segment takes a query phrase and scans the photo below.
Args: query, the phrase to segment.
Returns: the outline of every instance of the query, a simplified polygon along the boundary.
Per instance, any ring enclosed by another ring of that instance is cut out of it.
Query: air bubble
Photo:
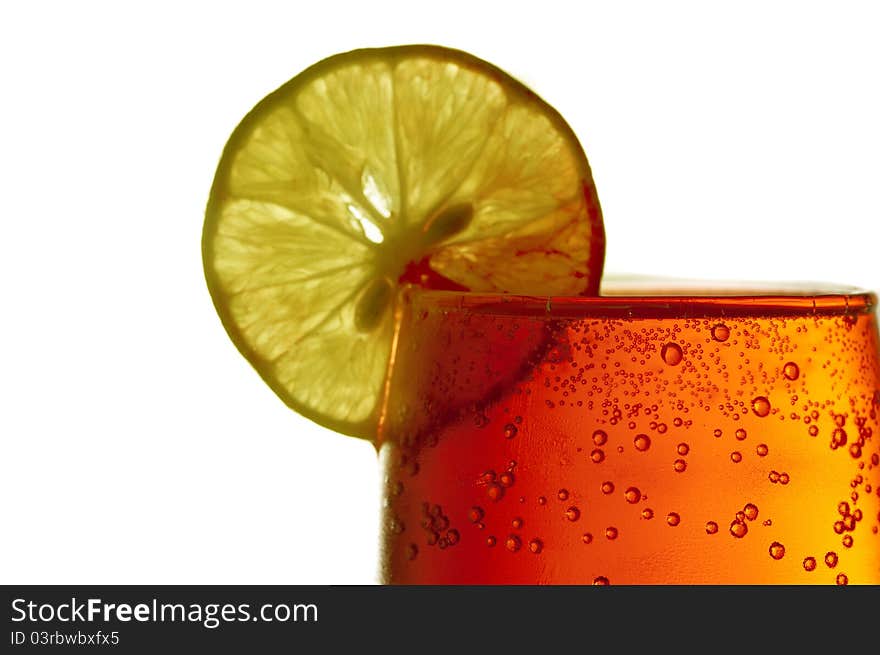
[[[468,514],[468,518],[470,522],[474,523],[478,523],[484,517],[484,512],[482,508],[478,506],[474,506],[469,510]]]
[[[712,337],[715,341],[722,342],[726,342],[730,335],[730,329],[726,325],[722,324],[718,324],[713,326],[711,330]]]
[[[784,545],[779,542],[774,541],[769,548],[769,553],[772,558],[776,560],[779,560],[783,558],[785,554],[785,549]]]
[[[673,464],[673,467],[675,471],[680,473],[685,471],[687,467],[687,462],[683,459],[676,459]]]
[[[509,423],[505,425],[503,432],[505,438],[510,439],[514,438],[518,434],[518,429],[513,423]]]
[[[735,438],[740,441],[745,440],[747,437],[747,433],[745,429],[741,428],[740,428],[735,431]]]
[[[653,510],[650,508],[644,508],[641,513],[642,518],[646,520],[649,520],[653,518],[654,514]]]
[[[540,539],[534,538],[529,543],[529,550],[534,554],[538,554],[542,552],[543,548],[543,543]]]
[[[838,556],[834,551],[830,551],[825,554],[824,560],[825,564],[830,568],[835,568],[838,562]]]
[[[505,471],[499,475],[499,480],[500,484],[504,487],[510,487],[514,484],[515,480],[513,473],[509,471]]]
[[[813,437],[817,436],[818,432],[819,431],[817,426],[815,425],[811,425],[808,429],[808,431],[809,435]]]
[[[418,555],[418,547],[415,543],[410,543],[407,549],[407,559],[411,561],[415,559]]]
[[[447,543],[451,546],[457,544],[460,538],[460,535],[458,531],[454,529],[452,529],[447,532],[446,537]]]
[[[488,498],[493,501],[496,502],[500,501],[504,495],[504,487],[496,483],[492,483],[487,486],[486,492]]]
[[[601,486],[601,491],[607,495],[613,493],[615,488],[613,482],[609,481],[604,481]]]
[[[738,520],[734,520],[730,525],[729,532],[730,530],[731,535],[737,538],[742,538],[748,533],[748,529],[747,525],[743,522]]]
[[[666,364],[672,366],[676,366],[682,361],[683,355],[681,347],[677,343],[669,342],[664,345],[661,350],[661,357]]]
[[[735,463],[738,463],[742,461],[742,454],[738,451],[735,451],[731,452],[730,457],[731,461]]]
[[[803,567],[806,571],[810,572],[816,570],[816,558],[809,556],[803,560]]]
[[[592,543],[593,539],[593,535],[592,534],[588,532],[589,533],[584,533],[582,536],[582,541],[584,544],[588,544]]]
[[[852,535],[845,535],[842,539],[842,545],[847,548],[851,548],[853,544],[853,539]]]
[[[678,526],[680,522],[680,515],[675,512],[670,512],[667,516],[666,520],[668,525],[672,527]]]
[[[643,452],[648,450],[650,448],[651,442],[650,438],[644,434],[638,434],[634,439],[634,445],[636,449]]]
[[[797,364],[793,362],[787,362],[783,367],[783,375],[789,380],[793,381],[798,378],[800,373],[799,368]]]
[[[743,513],[746,519],[753,521],[757,518],[758,514],[758,507],[752,503],[747,503],[743,509]]]
[[[598,576],[594,578],[593,585],[596,586],[606,586],[610,585],[608,578],[604,576]]]
[[[613,540],[617,538],[619,533],[617,528],[613,526],[606,527],[605,533],[606,539]]]
[[[635,486],[631,486],[626,489],[624,493],[624,497],[628,503],[633,504],[638,503],[641,498],[641,493],[639,489]]]
[[[521,541],[519,537],[515,535],[510,535],[505,542],[505,546],[508,551],[513,552],[517,552],[521,547]]]
[[[839,586],[843,586],[848,584],[848,578],[846,574],[844,573],[839,573],[836,577],[836,584]]]
[[[679,455],[686,456],[689,452],[689,447],[687,443],[681,442],[683,443],[679,443],[676,449]]]
[[[832,450],[847,444],[847,435],[845,431],[841,428],[836,428],[832,434]]]
[[[752,400],[752,409],[755,414],[760,417],[766,417],[770,413],[771,407],[770,401],[764,396],[759,396]]]
[[[523,519],[519,517],[515,517],[511,522],[511,526],[515,529],[519,529],[522,527],[523,523]]]
[[[603,446],[607,441],[608,437],[607,433],[602,430],[596,430],[592,436],[593,441],[596,446]]]
[[[557,498],[561,501],[567,500],[569,498],[569,494],[568,490],[563,488],[564,489],[559,489],[557,493]]]
[[[591,461],[597,464],[603,462],[605,458],[605,454],[603,450],[598,447],[591,452],[590,457]]]
[[[763,457],[767,455],[769,451],[768,445],[764,444],[759,444],[756,448],[756,452],[758,456]]]
[[[705,527],[707,534],[716,534],[718,531],[718,526],[717,522],[713,521],[708,521]]]
[[[486,540],[486,545],[489,547],[493,547],[496,545],[497,541],[495,537],[493,536],[488,536]]]
[[[572,522],[577,521],[580,517],[580,510],[576,507],[572,506],[566,510],[564,515],[566,519]]]

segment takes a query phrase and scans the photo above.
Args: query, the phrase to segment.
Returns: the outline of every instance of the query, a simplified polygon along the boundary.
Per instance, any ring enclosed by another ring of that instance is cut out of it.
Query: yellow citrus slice
[[[578,140],[559,114],[520,82],[471,54],[436,46],[403,46],[347,52],[325,59],[301,73],[257,104],[236,128],[223,151],[208,202],[202,245],[205,275],[216,308],[232,341],[286,404],[316,422],[346,434],[373,439],[393,335],[397,287],[409,283],[434,288],[541,295],[594,294],[598,289],[604,253],[602,219],[588,163]]]

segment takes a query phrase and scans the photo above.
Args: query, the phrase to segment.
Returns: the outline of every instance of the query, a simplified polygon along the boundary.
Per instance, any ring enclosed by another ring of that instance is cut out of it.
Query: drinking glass
[[[380,462],[384,476],[380,576],[386,584],[880,584],[880,425],[880,354],[874,294],[851,288],[732,286],[618,280],[605,283],[601,297],[546,298],[406,289],[398,306],[396,336],[380,421]]]

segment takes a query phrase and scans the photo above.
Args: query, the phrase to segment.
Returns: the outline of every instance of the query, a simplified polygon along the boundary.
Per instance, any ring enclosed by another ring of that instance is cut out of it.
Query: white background
[[[316,428],[283,406],[232,346],[217,319],[203,281],[199,249],[203,210],[219,154],[231,130],[256,101],[317,59],[353,48],[429,41],[468,50],[518,76],[562,112],[580,137],[593,168],[606,219],[608,271],[735,279],[822,280],[880,289],[880,14],[877,3],[681,2],[351,2],[160,3],[5,3],[0,11],[0,281],[0,440],[0,583],[369,583],[374,580],[379,487],[375,454],[369,444]]]

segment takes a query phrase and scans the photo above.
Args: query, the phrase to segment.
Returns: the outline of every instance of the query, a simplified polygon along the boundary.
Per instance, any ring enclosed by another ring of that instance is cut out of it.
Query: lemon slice
[[[354,51],[327,58],[298,75],[257,104],[234,131],[222,154],[207,207],[202,246],[206,279],[214,304],[233,342],[281,399],[301,414],[340,433],[373,439],[393,336],[396,289],[407,282],[433,288],[543,295],[596,294],[604,255],[604,236],[599,206],[587,160],[573,132],[558,113],[527,88],[492,65],[463,52],[435,46],[402,46]]]

